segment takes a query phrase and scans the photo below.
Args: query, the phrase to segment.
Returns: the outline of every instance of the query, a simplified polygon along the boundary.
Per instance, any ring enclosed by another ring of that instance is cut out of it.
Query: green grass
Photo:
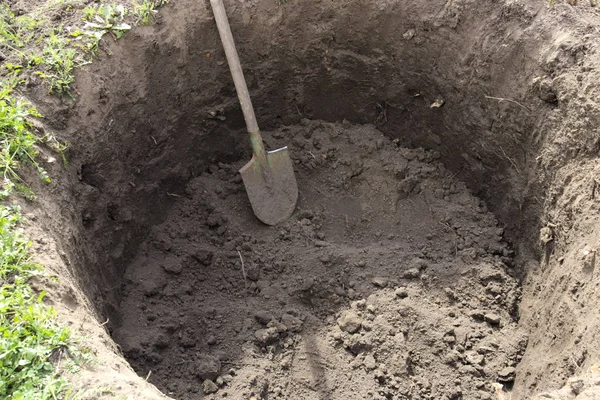
[[[31,192],[17,171],[22,165],[29,165],[34,167],[45,182],[50,180],[47,173],[36,161],[37,152],[34,147],[39,138],[33,134],[31,124],[27,119],[33,117],[41,117],[35,108],[29,105],[26,101],[20,100],[12,94],[11,83],[4,81],[0,90],[0,170],[3,179],[0,191],[0,199],[9,196],[15,188],[31,197]]]
[[[12,11],[9,5],[4,2],[0,4],[0,54],[5,60],[0,66],[0,77],[17,77],[24,81],[31,81],[32,76],[37,76],[43,80],[51,94],[74,97],[72,89],[75,69],[90,62],[99,54],[102,38],[107,35],[120,40],[132,27],[130,23],[149,24],[156,13],[156,8],[166,4],[168,0],[144,0],[140,3],[135,2],[131,10],[116,2],[98,1],[80,9],[72,6],[76,4],[83,5],[82,0],[52,0],[26,14],[17,16]],[[75,18],[75,23],[70,22],[69,26],[53,21],[51,15],[66,13]]]
[[[133,3],[133,8],[129,9],[115,2],[101,1],[76,10],[71,5],[82,2],[78,0],[51,0],[25,15],[15,15],[7,3],[0,4],[0,54],[5,60],[0,65],[0,170],[2,176],[2,184],[0,188],[0,200],[16,190],[32,198],[33,194],[17,171],[28,164],[37,171],[42,180],[49,181],[49,176],[36,160],[36,143],[42,140],[33,134],[28,119],[32,117],[41,117],[37,111],[16,95],[23,83],[34,81],[37,76],[47,87],[50,94],[74,98],[75,69],[91,62],[99,53],[102,38],[107,34],[117,40],[132,28],[128,21],[143,24],[149,24],[157,12],[156,8],[166,5],[170,0],[145,0]],[[79,13],[80,25],[66,28],[49,20],[48,16],[57,7]],[[64,145],[58,144],[55,148],[60,154],[65,166]]]
[[[49,87],[49,92],[60,96],[70,94],[71,90],[71,86],[75,80],[74,74],[75,68],[83,65],[89,62],[75,49],[70,46],[70,39],[64,37],[58,36],[55,32],[51,32],[45,42],[45,46],[41,58],[42,62],[38,65],[45,65],[47,72],[37,72],[37,74],[47,80]]]
[[[66,380],[54,373],[52,359],[56,358],[70,346],[70,334],[68,328],[57,325],[54,310],[43,304],[44,292],[37,294],[27,282],[31,277],[42,273],[41,267],[31,261],[29,250],[31,243],[24,239],[17,229],[21,219],[19,209],[15,207],[0,206],[0,398],[17,400],[36,399],[56,399],[66,388]]]
[[[170,0],[143,0],[130,10],[115,2],[98,1],[83,8],[72,7],[82,0],[49,0],[38,8],[23,15],[15,15],[6,1],[0,3],[0,76],[0,172],[2,179],[0,186],[0,201],[18,192],[29,198],[35,196],[21,175],[24,168],[33,169],[43,181],[50,182],[49,176],[37,160],[37,145],[42,141],[59,154],[65,167],[67,163],[64,152],[68,144],[58,142],[51,134],[41,138],[35,134],[31,118],[41,118],[39,112],[18,93],[23,84],[41,80],[51,94],[73,97],[74,72],[77,68],[89,62],[100,53],[101,39],[107,34],[118,40],[132,27],[127,21],[142,24],[150,24],[156,13],[156,9]],[[20,231],[21,215],[19,208],[0,203],[0,399],[15,400],[77,399],[100,394],[110,393],[110,388],[88,388],[82,393],[71,393],[67,380],[60,371],[77,374],[82,363],[91,363],[93,357],[72,340],[69,329],[56,323],[55,311],[43,303],[44,293],[35,292],[29,283],[32,276],[43,275],[43,268],[31,261],[30,244]],[[50,17],[57,10],[78,15],[80,24],[67,27],[52,21]],[[62,369],[55,368],[61,360]]]

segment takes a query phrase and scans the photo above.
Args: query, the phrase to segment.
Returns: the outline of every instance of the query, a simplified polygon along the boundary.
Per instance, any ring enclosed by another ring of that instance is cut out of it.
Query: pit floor
[[[288,145],[295,161],[300,197],[295,215],[277,227],[263,226],[252,214],[237,168],[244,164],[213,164],[208,172],[190,182],[165,222],[153,228],[124,276],[120,319],[112,334],[139,375],[147,378],[165,393],[181,400],[204,398],[265,399],[495,399],[493,382],[511,386],[515,368],[524,350],[527,339],[512,319],[521,292],[516,279],[511,276],[511,253],[494,216],[439,162],[439,154],[421,149],[402,149],[373,127],[302,120],[302,124],[264,135],[270,148]]]

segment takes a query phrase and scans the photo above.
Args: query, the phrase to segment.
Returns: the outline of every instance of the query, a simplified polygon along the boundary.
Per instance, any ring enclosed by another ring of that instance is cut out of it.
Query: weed
[[[45,170],[35,160],[37,153],[34,146],[38,138],[31,132],[31,125],[26,119],[30,117],[41,117],[37,110],[24,101],[20,101],[11,95],[11,87],[7,85],[0,90],[0,171],[3,175],[3,184],[0,190],[0,198],[5,197],[15,188],[27,192],[25,184],[16,171],[19,166],[24,164],[34,166],[43,180],[49,182],[50,180]]]
[[[44,292],[36,294],[28,283],[28,279],[32,276],[41,274],[41,267],[31,261],[28,251],[31,244],[18,233],[17,227],[21,220],[20,211],[17,207],[0,206],[0,398],[9,399],[55,399],[65,388],[65,380],[53,373],[51,359],[62,353],[70,343],[70,334],[67,328],[57,326],[54,321],[55,313],[53,309],[43,304]]]
[[[137,17],[136,23],[142,25],[148,25],[153,17],[157,12],[155,9],[155,2],[148,0],[143,0],[142,3],[133,2],[133,12]]]
[[[49,80],[50,86],[50,93],[61,95],[68,93],[70,86],[74,81],[75,58],[76,54],[75,50],[67,47],[68,41],[69,40],[53,35],[47,40],[43,53],[45,57],[45,63],[48,69],[48,73],[39,75]]]
[[[83,32],[92,37],[100,37],[109,32],[113,33],[117,39],[121,38],[131,27],[129,24],[122,22],[126,14],[126,10],[123,5],[111,5],[103,4],[95,8],[95,13],[93,16],[93,20],[86,23]]]
[[[28,68],[32,68],[40,65],[45,62],[45,58],[42,55],[32,51],[26,57],[26,64]]]
[[[84,8],[83,8],[82,12],[83,16],[82,15],[82,20],[87,21],[92,21],[97,12],[95,7],[90,5],[89,5]]]
[[[21,38],[19,33],[15,26],[16,25],[14,13],[11,13],[9,5],[5,4],[0,4],[0,45],[1,45],[10,49],[15,48],[22,48],[25,44]]]

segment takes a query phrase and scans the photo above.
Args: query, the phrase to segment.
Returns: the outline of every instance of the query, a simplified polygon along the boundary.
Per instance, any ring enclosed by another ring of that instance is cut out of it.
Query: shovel
[[[254,214],[265,224],[274,225],[288,218],[294,211],[298,196],[298,190],[291,159],[287,147],[267,152],[265,150],[235,45],[228,20],[222,0],[210,0],[217,26],[236,89],[248,131],[253,152],[252,159],[239,170],[243,180]]]

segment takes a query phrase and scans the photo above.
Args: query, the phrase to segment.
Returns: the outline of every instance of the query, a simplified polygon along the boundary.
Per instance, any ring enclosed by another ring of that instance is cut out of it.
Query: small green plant
[[[30,260],[29,249],[31,244],[18,233],[18,225],[21,221],[20,210],[16,207],[0,206],[0,399],[36,399],[45,400],[56,399],[65,389],[65,380],[53,373],[52,359],[62,356],[70,343],[70,334],[68,328],[59,326],[54,322],[55,310],[43,304],[44,292],[36,294],[27,282],[31,276],[41,274],[41,267]]]
[[[29,193],[24,182],[17,172],[17,168],[22,165],[33,165],[43,180],[50,181],[46,172],[36,161],[37,152],[34,147],[37,137],[32,133],[31,126],[27,119],[31,117],[41,117],[37,110],[25,102],[16,99],[12,96],[10,83],[2,82],[2,88],[0,92],[0,170],[3,176],[3,183],[0,189],[0,198],[6,197],[14,188]]]
[[[158,12],[155,8],[156,6],[154,2],[149,0],[143,0],[142,3],[133,2],[133,12],[137,17],[136,23],[142,25],[148,25],[151,21],[154,15]]]
[[[69,46],[69,39],[59,36],[53,32],[46,41],[46,45],[43,51],[44,61],[47,71],[38,73],[42,77],[48,80],[50,87],[50,93],[60,95],[69,94],[71,85],[74,81],[74,69],[85,62],[77,54],[76,50]]]
[[[26,63],[28,68],[32,68],[40,65],[45,62],[45,58],[42,55],[32,51],[26,57]]]
[[[89,5],[84,8],[83,8],[82,12],[83,16],[82,15],[82,20],[87,21],[92,21],[97,12],[96,8],[93,6]]]
[[[110,32],[114,34],[117,39],[121,38],[125,33],[131,29],[131,26],[123,21],[127,11],[123,5],[110,5],[104,4],[97,7],[93,16],[93,20],[86,23],[84,27],[84,33],[92,37],[101,37],[105,34]]]
[[[22,48],[33,40],[35,36],[35,29],[40,25],[41,21],[26,15],[16,16],[10,11],[10,7],[3,3],[0,7],[0,47],[5,47],[10,50],[13,50]]]

